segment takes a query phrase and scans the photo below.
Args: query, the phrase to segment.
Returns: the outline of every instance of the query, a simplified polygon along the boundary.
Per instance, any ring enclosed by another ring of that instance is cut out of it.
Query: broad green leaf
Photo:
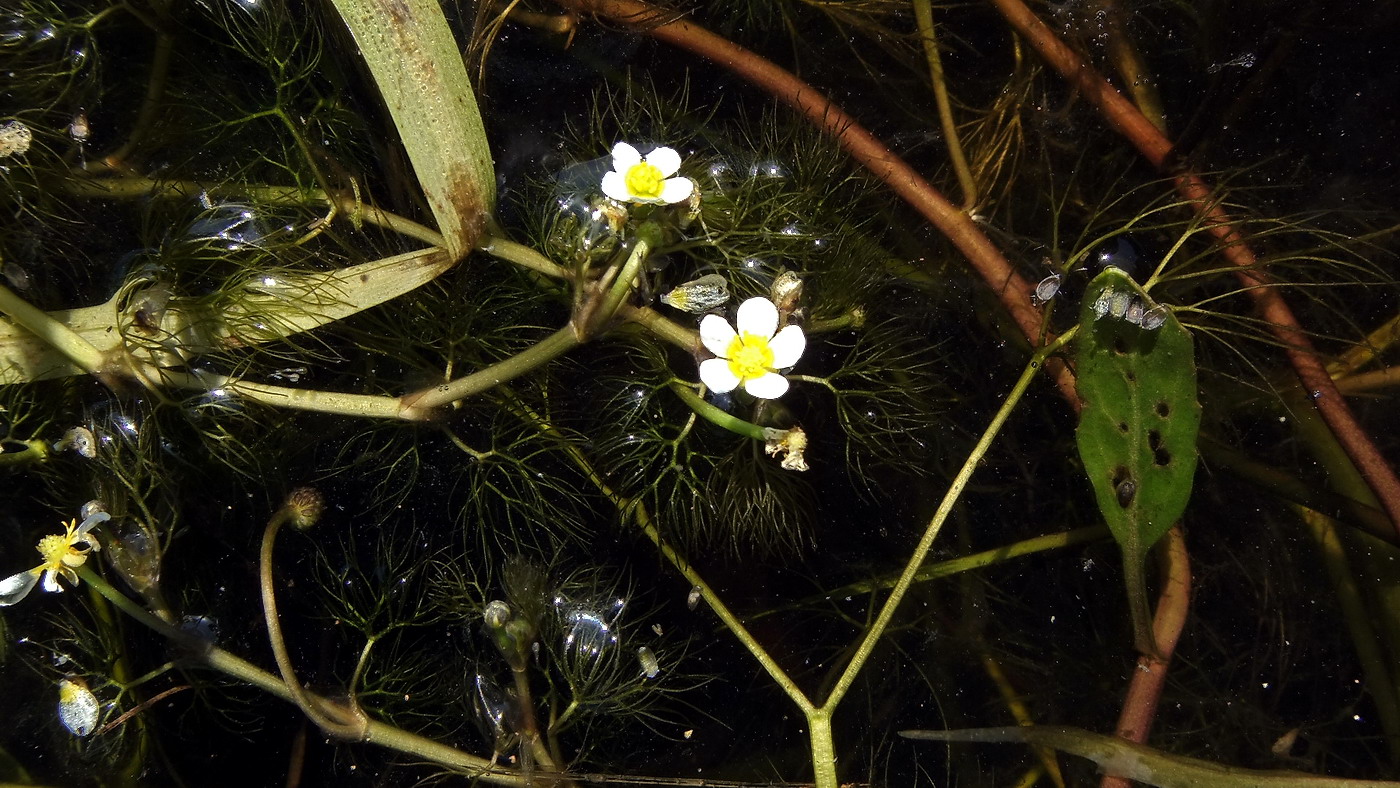
[[[1200,419],[1192,338],[1169,311],[1158,307],[1123,270],[1109,267],[1091,282],[1082,301],[1077,357],[1078,391],[1083,404],[1077,438],[1080,455],[1104,517],[1123,553],[1125,574],[1137,648],[1144,653],[1155,654],[1144,573],[1147,553],[1181,515],[1189,499],[1197,460],[1197,438]]]

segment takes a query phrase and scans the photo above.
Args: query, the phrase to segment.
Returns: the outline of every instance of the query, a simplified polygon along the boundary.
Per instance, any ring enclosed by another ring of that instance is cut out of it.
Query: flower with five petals
[[[90,553],[100,550],[100,545],[95,536],[89,533],[93,527],[111,518],[106,512],[98,512],[89,516],[80,524],[74,519],[64,525],[65,534],[51,534],[40,539],[36,547],[44,562],[33,569],[13,575],[0,581],[0,606],[13,605],[25,598],[42,577],[42,588],[49,592],[60,592],[64,589],[56,580],[60,575],[70,584],[76,586],[79,580],[75,570],[85,563]]]
[[[603,176],[601,187],[605,195],[620,202],[655,204],[673,204],[688,200],[696,185],[686,177],[671,177],[680,169],[681,157],[676,151],[668,147],[657,147],[644,156],[633,146],[625,142],[617,142],[612,151],[614,169]]]
[[[750,394],[760,399],[777,399],[787,391],[790,382],[777,371],[792,366],[799,360],[805,348],[805,335],[798,325],[789,325],[778,331],[779,313],[773,302],[762,296],[743,301],[737,312],[737,331],[723,317],[708,314],[700,323],[701,342],[718,357],[702,361],[699,370],[701,379],[713,392],[724,393],[741,386]]]

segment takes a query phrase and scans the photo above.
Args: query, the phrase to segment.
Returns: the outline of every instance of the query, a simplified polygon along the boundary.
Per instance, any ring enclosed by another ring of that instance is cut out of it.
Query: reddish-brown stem
[[[1154,636],[1159,656],[1140,655],[1126,694],[1116,729],[1117,736],[1130,741],[1146,743],[1165,681],[1170,660],[1185,624],[1190,603],[1191,569],[1181,525],[1176,524],[1159,547],[1162,586],[1154,619]],[[1131,788],[1131,781],[1118,777],[1104,776],[1100,788]]]
[[[655,38],[691,52],[728,69],[787,104],[834,137],[849,154],[890,187],[952,242],[991,288],[1027,340],[1035,346],[1041,338],[1042,313],[1031,304],[1032,285],[1022,277],[967,213],[956,207],[914,169],[820,91],[774,63],[683,18],[677,18],[639,0],[556,0],[561,5],[577,11],[596,14],[624,24],[633,24]],[[1056,358],[1046,364],[1069,405],[1078,410],[1078,401],[1072,372]]]
[[[1244,238],[1202,177],[1188,170],[1173,173],[1177,191],[1200,214],[1208,231],[1218,240],[1221,254],[1239,269],[1237,276],[1273,335],[1283,347],[1304,390],[1310,394],[1315,407],[1368,484],[1400,533],[1400,479],[1356,420],[1303,329]],[[1167,170],[1173,145],[1126,97],[1057,37],[1021,0],[992,0],[1014,29],[1027,39],[1040,55],[1099,109],[1109,124],[1137,148],[1141,155],[1159,169]]]

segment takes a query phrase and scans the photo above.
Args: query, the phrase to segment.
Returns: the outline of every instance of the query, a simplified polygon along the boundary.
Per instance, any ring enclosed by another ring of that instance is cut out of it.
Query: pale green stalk
[[[1050,748],[1094,761],[1105,774],[1123,777],[1158,788],[1400,788],[1398,782],[1326,777],[1302,772],[1253,770],[1167,753],[1121,738],[1069,727],[1035,725],[951,730],[906,730],[899,733],[906,738],[946,742],[1022,742]]]
[[[916,572],[914,583],[922,583],[1000,564],[1006,561],[1087,542],[1112,538],[1106,524],[1082,527],[1063,532],[1049,534],[1020,541],[965,556],[928,565]],[[824,592],[784,607],[761,612],[749,618],[753,621],[789,609],[801,608],[814,603],[834,598],[852,597],[890,588],[896,584],[897,578],[885,577],[879,579],[856,582]]]
[[[663,316],[651,308],[633,306],[624,304],[618,313],[627,320],[642,326],[659,338],[689,352],[697,352],[701,345],[697,330],[685,328]]]
[[[820,788],[837,788],[838,784],[831,729],[832,713],[849,690],[885,631],[920,570],[936,537],[995,438],[1048,358],[1078,333],[1072,329],[1063,334],[1052,344],[1042,348],[1034,355],[1002,405],[955,477],[879,613],[856,649],[854,654],[822,705],[807,714],[813,751],[816,785]]]
[[[207,644],[154,616],[111,586],[88,565],[78,569],[80,579],[130,617],[168,639],[191,655],[187,661],[204,666],[260,689],[285,701],[295,703],[293,694],[279,678],[224,650]],[[492,784],[522,786],[528,784],[525,778],[487,759],[475,756],[371,718],[367,723],[363,741],[390,749],[456,770]],[[319,706],[332,705],[330,700],[307,692],[307,697]]]
[[[482,392],[527,373],[583,343],[571,325],[562,328],[536,344],[514,356],[459,379],[431,387],[402,398],[401,417],[411,419],[426,418],[433,409]]]
[[[536,414],[521,406],[526,416],[545,432],[560,437],[564,449],[601,491],[616,503],[619,511],[630,512],[634,521],[655,545],[665,559],[693,585],[722,622],[801,711],[807,720],[816,788],[838,788],[837,764],[832,725],[833,713],[864,666],[919,572],[937,535],[990,446],[1047,359],[1073,338],[1078,331],[1072,329],[1034,355],[953,481],[876,619],[857,646],[853,657],[837,680],[827,699],[820,705],[814,704],[691,565],[664,539],[642,503],[621,495],[609,487],[578,448],[564,440],[555,429]]]
[[[103,199],[166,198],[196,199],[205,196],[217,199],[250,199],[259,203],[277,205],[303,205],[314,203],[334,206],[337,211],[352,219],[367,222],[441,248],[446,244],[440,233],[419,223],[343,194],[329,194],[323,190],[288,186],[249,184],[205,184],[192,181],[168,181],[135,176],[115,176],[100,178],[83,178],[66,181],[62,186],[68,193],[78,196]]]
[[[962,147],[947,88],[946,79],[937,42],[936,31],[930,0],[913,0],[916,21],[928,64],[941,127],[948,150],[951,164],[963,194],[962,210],[969,212],[975,208],[978,200],[977,187]]]
[[[738,418],[708,402],[691,388],[681,382],[671,382],[670,389],[696,413],[706,420],[724,429],[747,438],[765,442],[771,438],[780,437],[785,434],[785,430],[766,428]]]
[[[656,233],[654,225],[644,225],[639,231],[639,235],[627,259],[613,281],[605,285],[608,289],[600,306],[590,314],[584,315],[580,329],[583,333],[591,335],[609,323],[618,312],[626,300],[634,291],[634,284],[641,267],[655,244],[650,238]],[[641,234],[648,229],[653,231]]]
[[[488,236],[483,239],[478,248],[487,254],[525,268],[556,278],[570,278],[570,272],[553,262],[532,247],[495,236]]]
[[[47,345],[57,350],[75,365],[89,374],[100,375],[106,363],[106,357],[98,348],[63,323],[29,303],[4,285],[0,283],[0,311],[16,324],[34,335]]]

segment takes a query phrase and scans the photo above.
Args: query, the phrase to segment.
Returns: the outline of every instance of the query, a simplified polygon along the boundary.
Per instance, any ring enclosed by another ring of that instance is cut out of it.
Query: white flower
[[[80,525],[74,519],[64,525],[65,534],[52,534],[41,538],[36,547],[44,562],[33,569],[13,575],[0,581],[0,606],[13,605],[25,598],[42,577],[42,587],[46,592],[59,592],[63,590],[57,579],[60,575],[75,587],[78,582],[77,569],[85,563],[90,553],[100,550],[100,545],[95,536],[89,534],[91,528],[111,518],[106,512],[98,512],[86,518]]]
[[[612,151],[614,170],[603,175],[601,187],[606,196],[621,202],[660,204],[673,204],[688,200],[694,189],[694,183],[686,177],[670,177],[680,169],[681,157],[676,151],[668,147],[657,147],[643,157],[636,148],[625,142],[617,142]]]
[[[719,357],[701,362],[699,370],[701,380],[712,390],[718,393],[728,392],[741,385],[750,394],[761,399],[777,399],[787,391],[789,383],[778,371],[792,366],[799,360],[805,348],[805,337],[800,326],[790,325],[778,331],[778,310],[771,300],[756,296],[743,302],[737,312],[737,332],[724,318],[709,314],[700,322],[700,335],[703,345]]]

